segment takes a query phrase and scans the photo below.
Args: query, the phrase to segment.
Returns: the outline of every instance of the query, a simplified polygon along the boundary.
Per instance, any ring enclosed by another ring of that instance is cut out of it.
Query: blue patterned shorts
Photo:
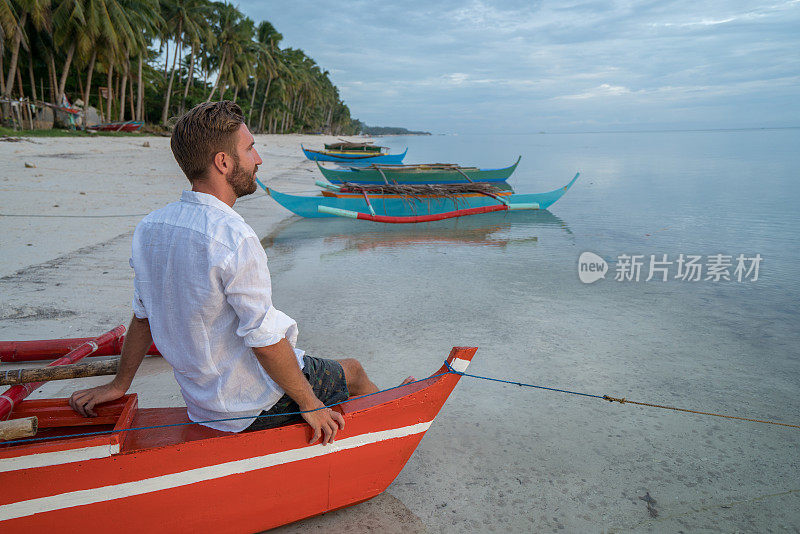
[[[304,354],[304,367],[302,371],[311,385],[314,392],[318,399],[326,405],[337,403],[346,400],[349,396],[343,368],[338,361],[312,357]],[[300,411],[299,406],[285,393],[274,406],[259,415],[268,417],[258,417],[245,431],[268,429],[302,421],[302,415],[284,415]]]

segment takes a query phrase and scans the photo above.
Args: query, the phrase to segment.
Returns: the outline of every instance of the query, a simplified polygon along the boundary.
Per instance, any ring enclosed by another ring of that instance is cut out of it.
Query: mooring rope
[[[775,421],[755,419],[703,411],[693,410],[664,405],[627,400],[626,398],[618,398],[607,395],[600,395],[542,386],[514,381],[505,380],[460,372],[452,368],[447,361],[445,365],[451,373],[473,378],[510,384],[522,387],[528,387],[576,395],[601,399],[606,401],[632,404],[697,414],[713,416],[731,419],[775,425],[796,428],[800,428],[800,425],[779,422]]]

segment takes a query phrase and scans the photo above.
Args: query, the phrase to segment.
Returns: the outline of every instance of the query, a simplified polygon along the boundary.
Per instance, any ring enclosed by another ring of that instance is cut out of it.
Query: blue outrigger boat
[[[477,182],[490,183],[501,183],[506,182],[516,169],[521,159],[521,155],[515,163],[507,167],[495,169],[480,169],[476,167],[463,167],[457,164],[442,163],[403,165],[372,164],[363,167],[352,166],[347,169],[333,169],[325,168],[317,162],[318,169],[329,182],[337,184],[347,183],[368,185],[393,184],[464,184]]]
[[[259,185],[279,204],[293,213],[307,218],[345,217],[391,223],[407,223],[424,222],[468,215],[498,211],[546,209],[563,196],[579,177],[579,173],[566,185],[550,192],[535,194],[514,194],[508,190],[491,195],[477,193],[449,196],[419,196],[347,193],[336,192],[337,186],[324,186],[335,191],[323,191],[321,195],[311,196],[292,195],[279,192],[258,181]]]
[[[302,151],[308,159],[312,161],[318,161],[333,162],[350,165],[358,165],[375,163],[394,164],[401,164],[407,153],[408,149],[399,154],[392,154],[381,152],[373,152],[347,153],[325,150],[323,151],[307,149],[301,144]]]

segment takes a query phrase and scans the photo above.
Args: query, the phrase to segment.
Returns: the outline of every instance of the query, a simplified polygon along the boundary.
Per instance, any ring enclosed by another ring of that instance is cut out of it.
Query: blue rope
[[[312,410],[289,412],[277,414],[258,414],[255,419],[272,417],[283,416],[300,415],[336,406],[352,400],[365,398],[413,384],[451,374],[490,381],[563,393],[609,400],[604,396],[549,387],[470,374],[454,370],[449,362],[445,360],[444,364],[449,371],[404,384],[392,387],[372,393],[348,399]],[[178,423],[137,427],[115,430],[100,431],[67,435],[20,439],[2,442],[6,445],[45,441],[49,440],[112,434],[131,431],[145,430],[210,423],[248,419],[254,419],[255,417],[247,416]]]
[[[604,396],[579,392],[561,389],[542,386],[494,378],[470,374],[454,370],[446,360],[445,365],[451,373],[457,374],[461,376],[503,383],[520,386],[521,387],[528,387],[553,391],[594,398],[605,399]]]
[[[361,396],[346,399],[346,400],[324,406],[311,410],[291,412],[287,412],[276,414],[260,414],[255,417],[251,416],[237,417],[178,423],[137,427],[115,430],[98,431],[76,434],[43,437],[11,440],[0,443],[2,445],[6,445],[44,441],[77,437],[84,437],[100,435],[106,435],[131,431],[146,430],[181,426],[247,419],[253,419],[295,415],[301,415],[305,413],[310,413],[324,409],[333,407],[353,400],[365,398],[413,384],[440,377],[451,373],[448,371],[410,382]],[[445,365],[449,368],[449,364],[445,361]]]

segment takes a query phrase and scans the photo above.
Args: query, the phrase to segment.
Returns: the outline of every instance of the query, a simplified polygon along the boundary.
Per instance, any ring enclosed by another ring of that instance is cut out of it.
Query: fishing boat
[[[378,152],[379,153],[388,150],[388,147],[376,145],[371,141],[358,142],[348,141],[340,138],[339,142],[333,143],[326,143],[323,147],[327,150],[329,150],[352,153],[362,153],[367,152],[374,153]]]
[[[99,131],[122,132],[134,132],[140,130],[144,123],[140,121],[128,121],[126,122],[111,122],[87,126],[87,130]]]
[[[135,393],[96,407],[97,418],[83,418],[69,408],[68,399],[24,400],[14,405],[11,423],[36,418],[38,425],[37,441],[15,440],[0,443],[0,532],[6,534],[35,532],[50,529],[60,532],[207,532],[253,533],[362,502],[383,492],[401,471],[457,383],[477,349],[456,347],[436,373],[425,379],[370,395],[354,398],[334,407],[345,419],[345,428],[339,431],[332,445],[308,444],[312,429],[304,422],[271,429],[235,434],[215,430],[189,421],[185,408],[139,408]]]
[[[333,162],[350,165],[359,165],[379,162],[386,164],[401,164],[407,153],[408,149],[399,154],[390,154],[382,150],[386,147],[372,147],[378,149],[369,151],[361,150],[348,150],[328,149],[327,147],[332,145],[325,145],[327,150],[317,150],[307,149],[301,143],[301,148],[308,159],[312,161],[318,161]]]
[[[428,195],[412,196],[401,194],[373,194],[327,190],[318,195],[313,196],[295,195],[282,193],[266,186],[257,179],[258,184],[280,205],[298,215],[311,218],[336,217],[345,217],[391,223],[416,223],[497,211],[512,211],[518,209],[547,209],[569,190],[579,177],[579,173],[565,186],[549,192],[536,194],[516,194],[508,190],[487,194],[479,192],[449,195]],[[317,185],[325,185],[318,181]]]
[[[329,182],[337,184],[346,182],[357,184],[387,184],[391,183],[404,184],[459,184],[477,182],[486,182],[490,183],[505,182],[513,174],[521,159],[521,155],[514,164],[508,167],[496,169],[480,169],[476,167],[465,167],[455,164],[444,164],[440,163],[428,164],[402,165],[373,164],[365,167],[352,167],[343,170],[324,167],[317,162],[320,171]]]

